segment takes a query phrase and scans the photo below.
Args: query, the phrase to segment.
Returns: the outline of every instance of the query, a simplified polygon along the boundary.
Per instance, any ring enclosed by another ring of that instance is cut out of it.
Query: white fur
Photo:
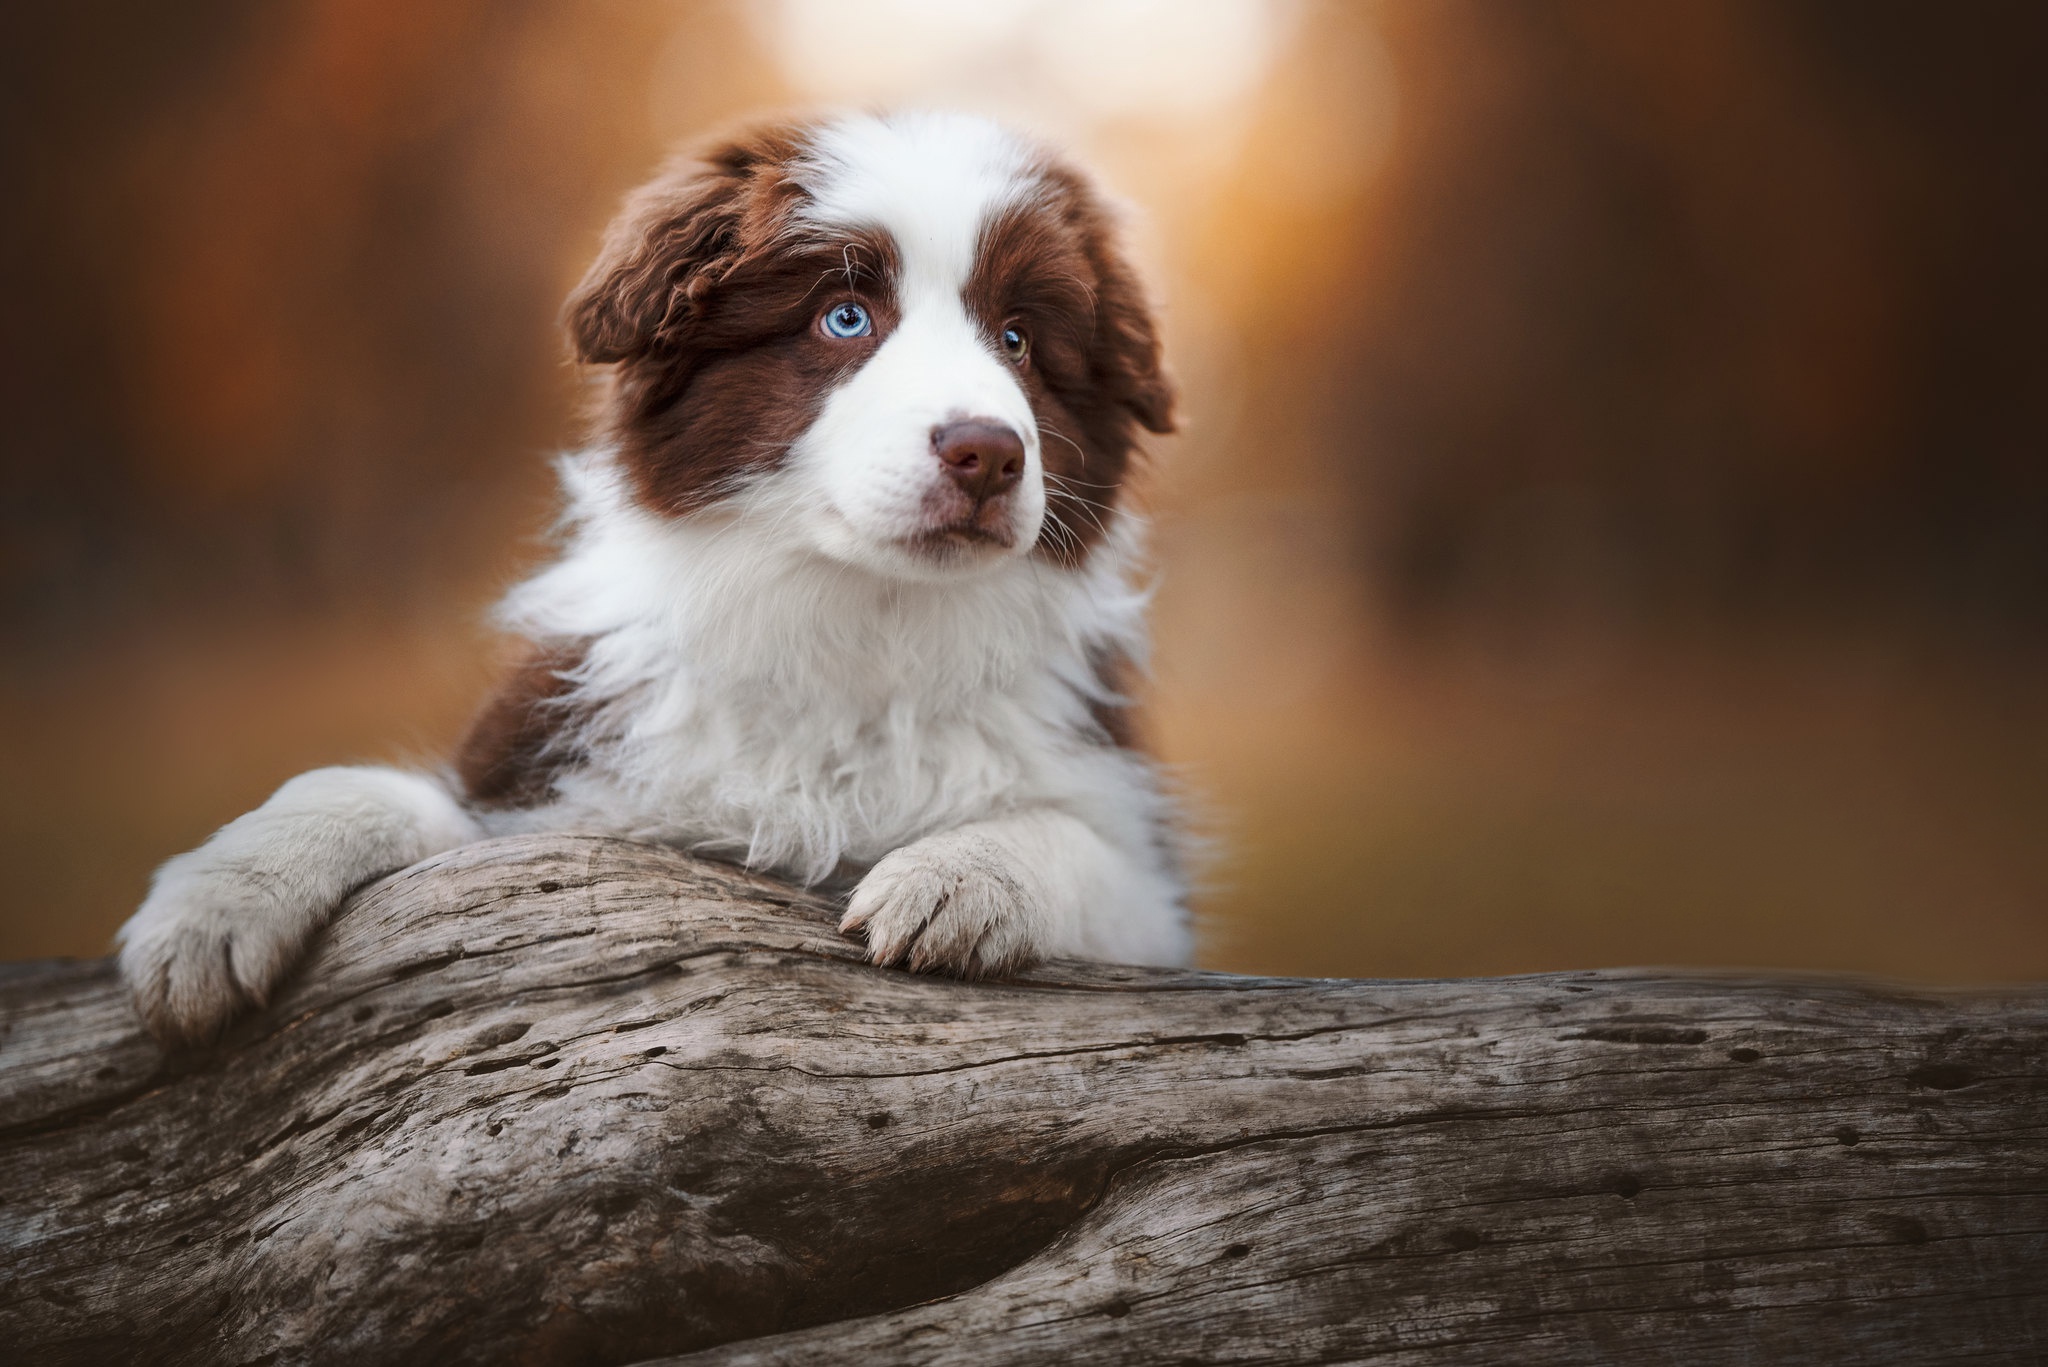
[[[794,478],[783,482],[791,515],[818,548],[837,559],[894,576],[958,578],[959,567],[908,551],[903,542],[923,529],[928,501],[945,481],[930,448],[932,428],[951,419],[980,418],[1005,423],[1024,440],[1026,463],[1020,486],[1008,502],[1012,554],[1026,554],[1038,534],[1046,510],[1040,437],[1028,398],[1008,364],[995,351],[962,302],[984,223],[1031,191],[1029,151],[994,124],[953,114],[847,118],[822,130],[796,176],[812,198],[803,217],[819,227],[882,229],[898,245],[900,322],[858,374],[830,395],[820,417],[796,448]]]
[[[198,849],[169,860],[157,871],[148,898],[118,934],[120,964],[147,1021],[172,1037],[202,1037],[243,1003],[261,1005],[332,911],[362,881],[480,837],[481,829],[439,782],[423,776],[376,767],[335,767],[312,771],[288,781],[261,807],[229,823]]]
[[[1169,924],[1130,911],[1161,907],[1157,870],[1113,845],[1085,821],[1063,809],[1027,809],[945,830],[885,855],[855,890],[841,928],[864,931],[878,961],[908,960],[911,967],[998,968],[1052,953],[1123,961],[1182,962],[1187,950]]]
[[[795,171],[810,200],[802,214],[807,221],[827,227],[880,227],[894,239],[903,257],[901,287],[913,293],[956,292],[973,268],[979,235],[988,218],[1029,191],[1034,152],[1002,127],[984,119],[948,113],[912,112],[883,117],[861,115],[846,117],[825,126],[809,142],[809,153]]]
[[[1131,585],[1140,531],[1127,514],[1077,570],[1031,555],[1046,506],[1035,421],[1019,381],[971,320],[960,296],[986,216],[1028,190],[1028,150],[977,119],[848,119],[823,131],[803,169],[817,223],[883,228],[896,237],[901,321],[856,375],[838,387],[782,467],[716,507],[684,519],[658,516],[634,501],[611,452],[600,448],[565,460],[565,553],[506,598],[500,618],[533,641],[583,652],[563,707],[585,721],[568,748],[586,760],[556,777],[556,800],[540,809],[467,813],[434,781],[385,769],[326,769],[300,777],[196,851],[169,861],[123,935],[122,962],[145,1015],[162,1034],[202,1036],[246,1001],[260,1004],[341,898],[358,883],[484,833],[574,829],[669,842],[811,883],[855,885],[843,928],[865,931],[876,960],[973,972],[1057,953],[1178,964],[1191,952],[1164,799],[1151,766],[1099,735],[1089,705],[1108,702],[1095,661],[1145,658],[1144,595]],[[934,424],[963,415],[1008,422],[1026,439],[1027,471],[1009,504],[1014,539],[938,563],[911,547],[941,471],[929,445]]]
[[[1133,959],[1179,962],[1188,951],[1176,884],[1156,834],[1167,814],[1148,765],[1094,737],[1087,704],[1106,700],[1088,660],[1107,651],[1142,660],[1144,597],[1127,582],[1138,526],[1128,517],[1078,572],[1015,556],[952,584],[854,572],[789,539],[774,513],[748,506],[722,520],[667,521],[636,506],[602,451],[564,464],[573,513],[567,554],[507,598],[505,624],[540,642],[588,641],[577,699],[600,708],[584,742],[594,762],[557,780],[562,799],[550,808],[487,817],[496,830],[573,827],[674,842],[814,883],[864,869],[898,847],[970,822],[1028,810],[1065,811],[1142,873],[1146,896],[1099,906],[1130,926],[1057,939],[1060,951],[1125,943]]]

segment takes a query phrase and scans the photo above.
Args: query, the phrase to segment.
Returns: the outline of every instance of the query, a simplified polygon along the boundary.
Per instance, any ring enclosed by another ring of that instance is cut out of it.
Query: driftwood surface
[[[2048,988],[1943,994],[1849,983],[1598,972],[1482,981],[1303,981],[1057,963],[1017,981],[971,985],[863,966],[822,902],[670,851],[597,838],[536,838],[472,846],[393,876],[359,894],[279,1001],[210,1050],[167,1058],[141,1031],[107,962],[18,965],[0,971],[0,1355],[16,1363],[628,1363],[670,1354],[690,1363],[2015,1363],[2048,1360]]]

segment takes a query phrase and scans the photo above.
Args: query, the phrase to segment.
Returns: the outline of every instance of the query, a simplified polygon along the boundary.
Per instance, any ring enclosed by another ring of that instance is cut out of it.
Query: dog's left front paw
[[[1044,956],[1039,898],[1010,853],[992,839],[969,829],[935,835],[889,853],[870,870],[854,891],[839,927],[844,934],[865,933],[873,963],[906,966],[913,972],[938,972],[970,978],[1016,970]]]

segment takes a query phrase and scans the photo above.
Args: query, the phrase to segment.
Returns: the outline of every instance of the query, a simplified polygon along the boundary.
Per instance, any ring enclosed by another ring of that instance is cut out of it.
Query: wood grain
[[[1307,982],[1058,963],[1017,981],[971,985],[868,968],[832,929],[832,908],[788,889],[663,849],[555,836],[470,846],[361,892],[278,1003],[207,1052],[167,1058],[142,1034],[108,963],[25,964],[0,971],[0,1336],[10,1362],[624,1364],[668,1354],[693,1363],[1130,1363],[2040,1362],[2048,1350],[2048,988],[1944,994],[1849,982],[1604,973],[1477,981]]]

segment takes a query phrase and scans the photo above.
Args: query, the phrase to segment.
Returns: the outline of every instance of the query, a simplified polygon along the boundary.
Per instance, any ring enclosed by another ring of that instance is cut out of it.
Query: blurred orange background
[[[501,657],[483,610],[545,547],[552,452],[575,443],[577,388],[554,317],[614,205],[674,141],[742,115],[796,105],[911,102],[987,109],[1071,147],[1129,200],[1184,392],[1184,433],[1159,444],[1146,490],[1160,568],[1150,739],[1181,775],[1219,852],[1201,903],[1207,965],[1310,975],[1463,975],[1622,964],[1756,965],[1962,981],[2048,977],[2048,85],[2048,8],[1801,0],[1267,3],[1232,0],[759,0],[759,4],[352,0],[82,0],[0,18],[0,154],[6,165],[0,524],[0,957],[101,953],[152,869],[308,766],[436,756],[456,737]]]

